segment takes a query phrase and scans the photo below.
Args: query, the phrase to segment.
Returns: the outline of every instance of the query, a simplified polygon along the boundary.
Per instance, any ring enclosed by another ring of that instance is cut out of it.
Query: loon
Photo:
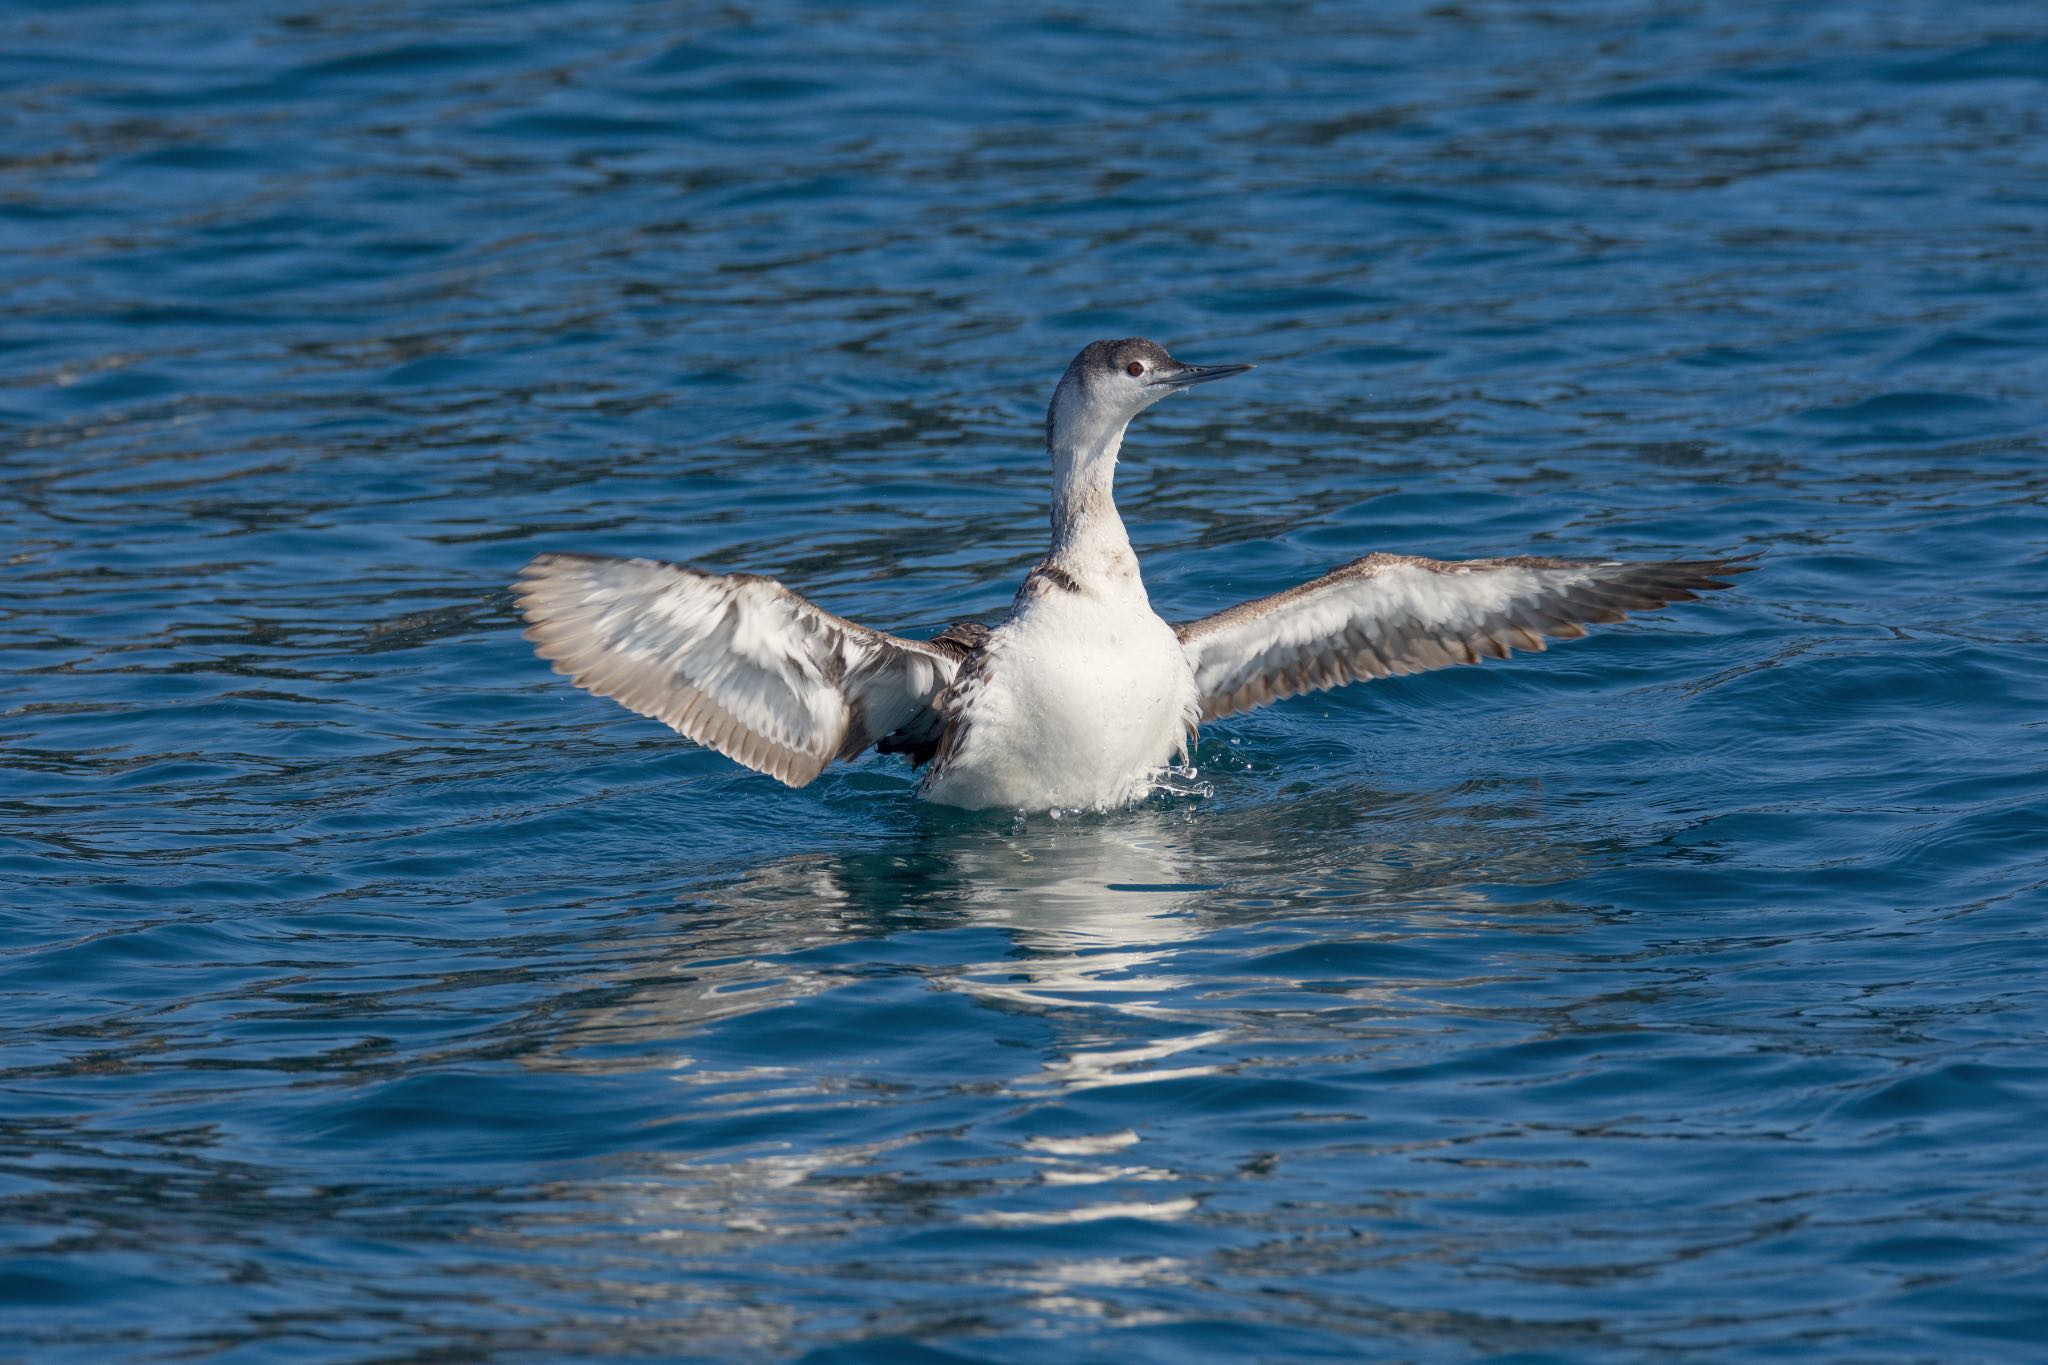
[[[828,765],[873,749],[906,755],[923,773],[918,794],[934,802],[973,809],[1110,809],[1148,794],[1170,761],[1186,761],[1199,724],[1310,691],[1544,648],[1545,637],[1580,638],[1586,627],[1729,586],[1722,578],[1754,568],[1752,557],[1642,562],[1522,557],[1452,561],[1373,553],[1312,581],[1196,620],[1172,625],[1154,612],[1113,496],[1113,475],[1127,424],[1161,398],[1250,370],[1250,365],[1186,365],[1146,338],[1094,341],[1069,364],[1050,401],[1045,434],[1053,472],[1050,551],[1025,578],[1001,624],[955,623],[928,641],[893,636],[837,617],[767,576],[716,573],[648,559],[545,552],[526,565],[514,587],[536,651],[575,682],[793,788],[809,784]]]

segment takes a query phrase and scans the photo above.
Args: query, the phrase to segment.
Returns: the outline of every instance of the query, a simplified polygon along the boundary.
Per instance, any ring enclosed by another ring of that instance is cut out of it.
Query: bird
[[[1154,612],[1114,497],[1113,478],[1128,424],[1159,400],[1251,370],[1250,364],[1184,364],[1148,338],[1093,341],[1074,357],[1054,390],[1045,425],[1052,480],[1050,550],[1026,575],[1001,623],[955,622],[928,640],[888,634],[835,615],[769,577],[706,570],[650,559],[542,552],[524,567],[513,587],[535,651],[574,682],[795,789],[869,749],[908,757],[925,800],[966,809],[1109,810],[1148,796],[1170,764],[1186,764],[1201,724],[1308,692],[1545,648],[1545,638],[1580,638],[1587,627],[1730,586],[1726,579],[1754,568],[1754,556],[1632,562],[1528,556],[1450,561],[1383,552],[1366,555],[1309,582],[1177,625]]]

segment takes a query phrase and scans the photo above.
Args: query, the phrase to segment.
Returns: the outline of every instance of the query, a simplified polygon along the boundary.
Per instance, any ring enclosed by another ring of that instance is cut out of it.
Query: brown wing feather
[[[991,628],[975,621],[953,622],[928,643],[956,652],[960,662],[950,687],[903,727],[881,738],[875,746],[878,753],[907,755],[914,770],[950,751],[964,732],[964,722],[959,718],[954,696],[963,683],[978,674],[983,661],[980,652],[992,633]]]
[[[769,579],[748,575],[717,575],[659,561],[548,553],[527,564],[514,588],[535,649],[582,688],[613,699],[790,786],[805,786],[832,760],[851,757],[927,710],[968,651],[961,637],[930,643],[895,638],[837,617]]]
[[[1638,563],[1523,557],[1453,562],[1375,553],[1310,582],[1175,628],[1195,670],[1205,721],[1299,694],[1371,678],[1405,674],[1545,647],[1544,637],[1575,638],[1585,635],[1584,623],[1602,623],[1730,586],[1723,578],[1755,569],[1754,557]]]

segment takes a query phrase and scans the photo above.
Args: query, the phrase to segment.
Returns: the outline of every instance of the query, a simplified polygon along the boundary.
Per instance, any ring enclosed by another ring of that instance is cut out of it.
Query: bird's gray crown
[[[1163,347],[1146,338],[1136,337],[1114,340],[1097,340],[1081,350],[1070,368],[1107,374],[1126,370],[1130,363],[1137,362],[1149,369],[1176,363]]]

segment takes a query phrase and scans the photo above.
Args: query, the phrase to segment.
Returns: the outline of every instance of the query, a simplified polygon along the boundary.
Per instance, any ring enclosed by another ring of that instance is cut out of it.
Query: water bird
[[[1246,364],[1186,365],[1148,339],[1094,341],[1069,364],[1050,402],[1045,431],[1053,478],[1050,550],[1024,579],[1002,623],[957,622],[926,641],[890,635],[836,616],[767,576],[718,573],[647,559],[544,552],[525,566],[514,588],[536,651],[582,688],[614,700],[793,788],[807,785],[829,764],[873,749],[910,758],[925,799],[966,808],[1107,809],[1146,795],[1171,761],[1186,762],[1199,724],[1307,692],[1544,648],[1545,637],[1579,638],[1587,625],[1693,598],[1754,566],[1747,558],[1630,562],[1521,556],[1448,562],[1400,554],[1372,553],[1305,584],[1176,625],[1154,613],[1113,494],[1113,476],[1128,423],[1160,399],[1252,369]]]

